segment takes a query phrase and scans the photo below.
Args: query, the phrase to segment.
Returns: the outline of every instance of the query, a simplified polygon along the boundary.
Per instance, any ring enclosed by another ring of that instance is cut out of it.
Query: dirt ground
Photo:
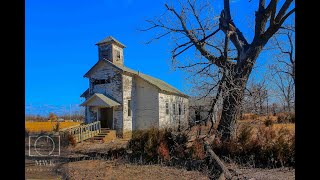
[[[75,179],[94,180],[92,179],[107,180],[119,180],[132,179],[147,180],[151,179],[155,180],[170,179],[201,180],[205,180],[209,179],[205,174],[197,171],[188,171],[184,169],[179,169],[172,167],[168,167],[156,165],[136,165],[120,163],[116,161],[96,160],[85,160],[81,161],[71,162],[62,165],[59,169],[61,169],[58,174],[56,170],[49,168],[42,167],[40,172],[38,167],[26,164],[26,179]],[[233,180],[295,180],[295,169],[287,168],[265,169],[257,168],[237,167],[229,164],[226,166],[234,168],[230,172],[234,175]]]
[[[60,171],[57,171],[51,168],[35,166],[33,161],[30,160],[26,161],[26,179],[66,179],[61,177],[63,175],[69,179],[97,179],[101,180],[103,179],[108,180],[137,179],[141,180],[148,179],[158,180],[165,179],[172,179],[176,180],[183,179],[193,180],[209,179],[204,173],[196,171],[188,171],[184,169],[179,169],[172,167],[168,167],[157,165],[140,165],[126,164],[115,161],[96,159],[94,160],[84,160],[67,163],[59,166]],[[265,169],[244,167],[234,164],[226,164],[234,176],[233,179],[246,180],[295,180],[295,169],[288,168]],[[67,157],[86,154],[91,152],[100,153],[104,153],[112,149],[126,148],[127,141],[119,139],[109,143],[93,143],[89,141],[77,144],[77,146],[68,148],[65,152]],[[189,134],[192,140],[194,128]]]
[[[294,180],[295,178],[295,170],[293,169],[284,168],[270,169],[249,168],[246,168],[237,170],[242,172],[242,174],[237,177],[240,179],[261,180]]]
[[[140,165],[122,164],[115,161],[93,160],[83,161],[73,162],[63,165],[66,174],[69,179],[93,179],[116,180],[123,180],[127,179],[138,180],[147,180],[154,179],[160,180],[177,179],[200,180],[208,180],[209,178],[199,172],[195,171],[189,171],[182,169],[178,169],[170,167],[166,167],[154,165]]]

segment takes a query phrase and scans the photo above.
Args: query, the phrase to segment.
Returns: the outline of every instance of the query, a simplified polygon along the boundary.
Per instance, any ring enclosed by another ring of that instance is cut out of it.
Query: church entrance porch
[[[100,116],[98,120],[101,122],[101,128],[103,128],[114,129],[113,122],[113,108],[111,107],[108,107],[104,108],[99,108],[99,110]]]

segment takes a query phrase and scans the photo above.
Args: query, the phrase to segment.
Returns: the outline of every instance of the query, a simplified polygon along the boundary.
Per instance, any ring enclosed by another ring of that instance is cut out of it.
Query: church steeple
[[[124,61],[123,50],[125,47],[124,45],[117,40],[111,36],[108,36],[108,37],[97,43],[96,44],[98,47],[99,60],[108,60],[117,65],[122,65],[123,67]]]

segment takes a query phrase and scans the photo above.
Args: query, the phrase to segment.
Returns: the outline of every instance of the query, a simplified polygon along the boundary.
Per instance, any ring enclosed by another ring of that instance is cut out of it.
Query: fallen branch
[[[205,141],[204,140],[204,145],[207,152],[209,152],[210,155],[217,164],[220,171],[222,172],[219,178],[220,179],[231,179],[232,177],[231,173],[229,171],[222,161],[220,159],[214,152],[211,148],[209,144]]]

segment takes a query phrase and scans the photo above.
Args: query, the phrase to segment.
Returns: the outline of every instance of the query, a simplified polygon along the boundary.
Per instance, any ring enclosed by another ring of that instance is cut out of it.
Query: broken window
[[[128,100],[128,116],[131,116],[131,100]]]
[[[169,104],[170,103],[166,102],[166,114],[169,115]]]
[[[93,79],[93,85],[102,84],[107,84],[111,82],[110,79],[111,78],[106,78],[108,79]]]
[[[116,60],[120,60],[121,57],[120,52],[119,50],[115,50],[116,58]]]

